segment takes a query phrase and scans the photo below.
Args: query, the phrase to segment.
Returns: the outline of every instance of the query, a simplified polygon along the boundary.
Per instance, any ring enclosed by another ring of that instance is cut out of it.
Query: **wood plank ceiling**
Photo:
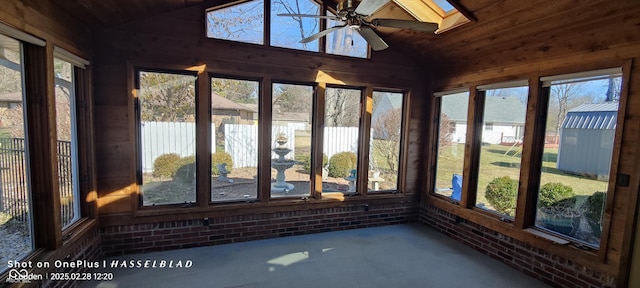
[[[560,29],[567,31],[584,29],[603,21],[623,21],[619,16],[628,14],[630,7],[637,12],[638,5],[632,3],[638,0],[583,0],[578,4],[572,0],[533,0],[529,1],[515,0],[448,0],[464,8],[475,21],[437,35],[431,33],[427,33],[396,29],[378,29],[379,34],[393,47],[431,67],[440,65],[468,65],[491,52],[500,51],[507,54],[509,50],[554,36],[553,31]],[[204,4],[212,7],[235,1],[225,0],[104,0],[100,1],[84,0],[75,1],[61,0],[51,0],[66,10],[73,16],[93,27],[107,27],[195,5]],[[392,3],[377,13],[374,17],[391,17],[401,19],[407,19],[412,17],[399,7]],[[533,53],[542,52],[550,48],[541,43]],[[339,0],[330,0],[333,7]]]

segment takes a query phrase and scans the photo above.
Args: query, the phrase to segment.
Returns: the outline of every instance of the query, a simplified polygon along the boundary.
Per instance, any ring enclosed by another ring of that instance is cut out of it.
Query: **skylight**
[[[446,12],[449,12],[456,9],[446,0],[432,0],[434,3]]]
[[[393,0],[393,2],[406,11],[416,19],[425,22],[431,22],[438,23],[439,29],[435,32],[436,34],[444,32],[469,22],[471,21],[461,13],[446,0]]]

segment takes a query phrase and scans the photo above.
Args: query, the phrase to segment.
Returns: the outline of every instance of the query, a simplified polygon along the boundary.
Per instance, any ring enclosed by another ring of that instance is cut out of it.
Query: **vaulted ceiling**
[[[519,55],[514,58],[528,57],[546,53],[551,49],[545,42],[567,33],[579,33],[585,37],[590,37],[584,32],[603,24],[617,21],[623,24],[637,25],[637,23],[625,23],[625,21],[637,21],[637,17],[633,17],[640,9],[635,0],[585,0],[581,1],[567,0],[447,0],[461,9],[474,21],[454,29],[438,34],[397,29],[378,29],[378,33],[393,47],[427,64],[444,63],[455,65],[477,61],[489,52],[509,55],[509,51],[525,45],[534,45],[530,55]],[[51,0],[66,10],[73,16],[93,27],[107,27],[195,5],[213,7],[235,1],[223,0],[103,0],[99,1],[85,0],[74,1],[62,0]],[[410,19],[410,14],[392,2],[372,16],[389,18]],[[593,42],[593,49],[601,49],[608,43],[599,43]],[[339,0],[331,0],[334,7]],[[629,35],[631,39],[638,35]]]

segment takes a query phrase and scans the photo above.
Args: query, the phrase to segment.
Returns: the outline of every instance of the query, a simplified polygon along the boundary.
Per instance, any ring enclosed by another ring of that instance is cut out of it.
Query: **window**
[[[469,92],[451,92],[444,94],[439,94],[440,104],[439,126],[438,133],[437,160],[435,180],[435,189],[434,193],[450,197],[456,201],[460,201],[462,188],[462,180],[464,160],[467,125],[467,117],[469,97]]]
[[[146,206],[164,204],[192,203],[196,201],[195,168],[196,135],[195,118],[195,76],[160,72],[141,71],[137,72],[138,88],[137,102],[138,116],[140,171],[138,180],[141,185],[142,204]]]
[[[542,78],[544,91],[548,96],[548,111],[546,121],[546,131],[543,144],[542,165],[540,176],[536,218],[536,226],[570,237],[595,247],[599,246],[602,230],[602,219],[608,189],[621,86],[621,68],[607,70]]]
[[[406,0],[394,0],[394,2],[411,15],[420,21],[438,23],[439,29],[434,33],[442,33],[460,26],[467,23],[472,22],[466,16],[454,7],[446,0],[424,0],[420,1]]]
[[[259,82],[255,81],[221,78],[211,78],[212,93],[211,97],[212,145],[211,167],[212,175],[212,201],[256,200],[258,191],[258,131],[260,127],[258,122],[259,86]]]
[[[278,16],[278,14],[293,14],[316,15],[321,16],[321,5],[313,0],[272,0],[265,3],[264,0],[255,0],[253,1],[242,1],[209,9],[206,13],[206,37],[212,38],[301,50],[316,52],[320,51],[320,40],[316,39],[307,43],[301,43],[301,40],[320,32],[322,18],[290,16]],[[368,58],[368,43],[354,29],[346,28],[327,34],[325,49],[326,53],[353,57]],[[266,29],[269,34],[268,42],[264,39],[265,31],[265,5],[269,5],[271,13],[269,22]],[[339,21],[327,20],[328,27],[345,24]],[[327,15],[335,15],[328,11],[327,11]]]
[[[514,217],[515,213],[518,191],[518,181],[520,173],[521,149],[527,109],[528,87],[526,83],[518,82],[492,85],[488,87],[479,87],[479,100],[483,102],[482,125],[486,129],[474,136],[481,138],[481,145],[479,149],[479,157],[476,202],[476,207],[492,211],[507,217]]]
[[[493,123],[485,123],[485,127],[484,125],[485,131],[493,131]]]
[[[0,227],[3,235],[7,235],[1,240],[3,245],[11,245],[0,256],[0,263],[5,263],[9,260],[20,260],[34,249],[33,242],[32,210],[30,200],[31,186],[28,180],[30,171],[28,164],[29,154],[27,153],[28,141],[26,133],[26,125],[24,108],[23,83],[23,64],[22,44],[18,41],[0,34],[0,102],[8,101],[17,104],[13,107],[0,108]],[[6,269],[6,265],[0,266],[0,272]],[[8,239],[15,239],[18,241],[12,241]]]
[[[274,83],[272,95],[272,138],[271,169],[272,173],[271,197],[277,197],[297,195],[310,195],[311,189],[310,184],[312,167],[311,162],[311,130],[313,111],[314,87],[307,85],[301,85]]]
[[[54,57],[55,92],[57,148],[57,163],[61,209],[61,217],[63,229],[76,221],[80,218],[78,170],[78,166],[76,116],[76,106],[74,65],[67,61]]]
[[[326,53],[331,54],[363,58],[368,58],[368,44],[364,38],[357,32],[349,27],[346,27],[330,33],[326,36]],[[341,21],[336,21],[328,18],[327,23],[327,28],[344,25],[346,24]],[[335,14],[327,11],[327,15],[335,16]]]
[[[398,186],[398,174],[400,155],[400,151],[402,136],[403,112],[403,101],[404,95],[400,93],[385,92],[373,91],[373,109],[371,121],[371,136],[370,147],[371,151],[369,158],[368,188],[370,191],[389,190],[396,190]]]
[[[257,44],[264,44],[264,0],[257,0],[255,1],[249,1],[238,4],[217,9],[210,10],[206,12],[207,37]]]
[[[338,191],[348,193],[356,193],[357,160],[358,156],[359,134],[360,105],[361,101],[362,91],[354,89],[329,87],[326,89],[325,110],[325,117],[324,121],[325,125],[323,139],[323,159],[326,154],[328,160],[327,171],[326,176],[322,186],[322,192],[333,192]]]
[[[315,40],[308,43],[300,43],[301,40],[319,32],[320,26],[320,22],[318,18],[289,16],[277,16],[277,14],[297,14],[320,15],[320,5],[312,0],[271,0],[271,26],[270,24],[271,45],[273,46],[317,52],[319,49],[319,41]]]

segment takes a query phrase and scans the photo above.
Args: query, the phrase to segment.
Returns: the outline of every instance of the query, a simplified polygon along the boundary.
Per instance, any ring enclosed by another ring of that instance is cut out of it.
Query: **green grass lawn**
[[[493,145],[481,146],[481,152],[478,185],[477,203],[487,203],[485,197],[485,188],[489,182],[495,178],[503,176],[508,176],[514,179],[518,179],[520,171],[521,151],[521,147],[514,147],[506,156],[505,153],[509,150],[510,146]],[[572,187],[574,192],[578,195],[590,195],[597,191],[606,191],[608,183],[607,181],[600,181],[582,176],[574,175],[556,169],[556,163],[558,148],[545,148],[544,154],[543,170],[541,178],[541,184],[552,182],[559,182]],[[453,173],[462,174],[464,157],[464,144],[454,144],[454,145],[443,147],[438,159],[438,163],[436,181],[436,188],[447,188],[451,187],[451,179]],[[446,190],[443,194],[449,196],[451,192]]]

